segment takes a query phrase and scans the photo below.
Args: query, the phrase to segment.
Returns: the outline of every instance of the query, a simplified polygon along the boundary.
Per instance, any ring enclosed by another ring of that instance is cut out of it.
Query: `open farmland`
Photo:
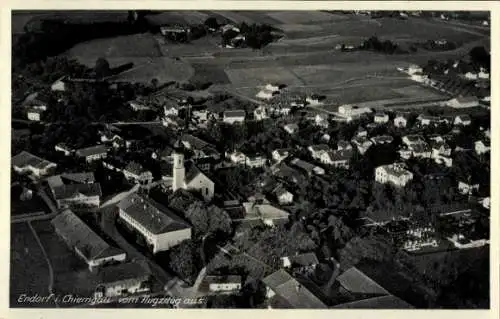
[[[210,16],[207,12],[199,11],[164,11],[159,13],[146,16],[147,21],[152,25],[156,25],[158,26],[166,24],[177,24],[181,25],[190,24],[203,24],[206,19]]]

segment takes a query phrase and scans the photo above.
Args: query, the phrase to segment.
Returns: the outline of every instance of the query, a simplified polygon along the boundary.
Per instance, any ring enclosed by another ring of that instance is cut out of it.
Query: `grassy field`
[[[10,265],[10,303],[12,307],[22,307],[27,305],[25,304],[16,302],[21,294],[33,295],[37,294],[44,296],[48,296],[49,274],[49,269],[42,252],[36,240],[27,224],[13,224],[11,228],[11,243],[10,248],[11,252]],[[28,306],[38,306],[40,307],[47,306],[47,304],[31,304]]]

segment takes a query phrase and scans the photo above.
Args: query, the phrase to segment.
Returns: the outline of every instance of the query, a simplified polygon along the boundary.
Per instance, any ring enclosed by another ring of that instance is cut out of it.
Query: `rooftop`
[[[149,267],[145,261],[131,261],[131,262],[116,264],[118,265],[111,265],[106,267],[102,267],[99,271],[98,276],[100,280],[100,284],[106,285],[110,285],[118,282],[132,280],[146,280],[151,274]]]
[[[25,151],[22,151],[22,152],[12,157],[11,161],[12,165],[19,167],[23,167],[30,166],[40,169],[44,168],[54,163],[51,162]]]
[[[107,153],[107,149],[105,145],[95,145],[97,146],[93,146],[85,148],[80,149],[76,151],[77,156],[86,157],[88,156],[100,154]]]
[[[224,111],[224,116],[225,118],[230,117],[245,117],[246,115],[246,114],[245,110],[226,110],[228,111]]]
[[[111,246],[99,236],[86,224],[76,215],[71,210],[67,209],[54,218],[51,223],[65,239],[70,247],[74,247],[80,251],[84,255],[87,260],[92,260],[117,255],[123,252],[119,249]]]
[[[137,194],[132,194],[121,201],[118,205],[119,208],[153,234],[159,234],[192,227],[188,223],[165,207],[154,201]]]
[[[305,253],[297,255],[284,257],[282,258],[287,258],[290,262],[292,266],[293,267],[297,267],[314,265],[319,264],[319,261],[315,253],[311,252],[307,252],[309,253]]]
[[[377,167],[377,169],[379,168],[383,168],[387,173],[387,174],[399,177],[402,176],[407,175],[411,175],[412,173],[397,164],[392,164],[388,165],[385,165]]]
[[[101,188],[99,183],[93,183],[89,184],[68,184],[53,188],[54,193],[56,199],[65,199],[74,197],[80,194],[84,195],[88,197],[93,196],[102,196]]]
[[[72,182],[81,183],[93,183],[95,180],[94,173],[92,172],[82,172],[80,173],[64,173],[60,175],[61,177],[62,178]]]

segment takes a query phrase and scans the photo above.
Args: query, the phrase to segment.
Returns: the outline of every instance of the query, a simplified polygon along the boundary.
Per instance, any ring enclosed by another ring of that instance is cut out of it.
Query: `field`
[[[27,224],[13,224],[11,228],[11,243],[10,248],[11,252],[10,265],[10,303],[12,307],[22,307],[27,305],[16,302],[21,294],[48,296],[49,274],[49,270],[43,254],[36,240]],[[30,304],[30,306],[38,306],[40,307],[47,306],[47,304]]]

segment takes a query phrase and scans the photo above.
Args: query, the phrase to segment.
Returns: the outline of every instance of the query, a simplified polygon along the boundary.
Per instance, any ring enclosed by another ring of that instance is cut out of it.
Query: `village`
[[[437,99],[371,101],[345,104],[312,90],[306,93],[287,81],[262,83],[251,96],[223,90],[208,98],[178,84],[150,85],[139,90],[128,83],[110,80],[86,80],[65,74],[26,101],[12,118],[11,225],[33,234],[50,266],[50,293],[79,295],[87,300],[77,305],[54,299],[54,307],[93,307],[113,304],[178,308],[424,308],[440,305],[438,286],[452,285],[454,278],[437,274],[460,265],[456,262],[428,261],[427,254],[474,254],[489,246],[490,186],[490,121],[489,70],[485,67],[458,67],[458,60],[437,77],[427,65],[410,64],[395,70],[420,87],[442,96]],[[82,120],[79,108],[69,109],[67,101],[93,90],[117,105],[98,120]],[[222,31],[235,33],[225,46],[237,47],[244,38],[236,26],[226,25]],[[161,27],[164,37],[177,41],[187,33],[183,28]],[[446,85],[454,77],[481,84],[482,90]],[[156,298],[180,298],[186,302],[159,302]],[[415,277],[411,283],[406,277],[411,272]]]

